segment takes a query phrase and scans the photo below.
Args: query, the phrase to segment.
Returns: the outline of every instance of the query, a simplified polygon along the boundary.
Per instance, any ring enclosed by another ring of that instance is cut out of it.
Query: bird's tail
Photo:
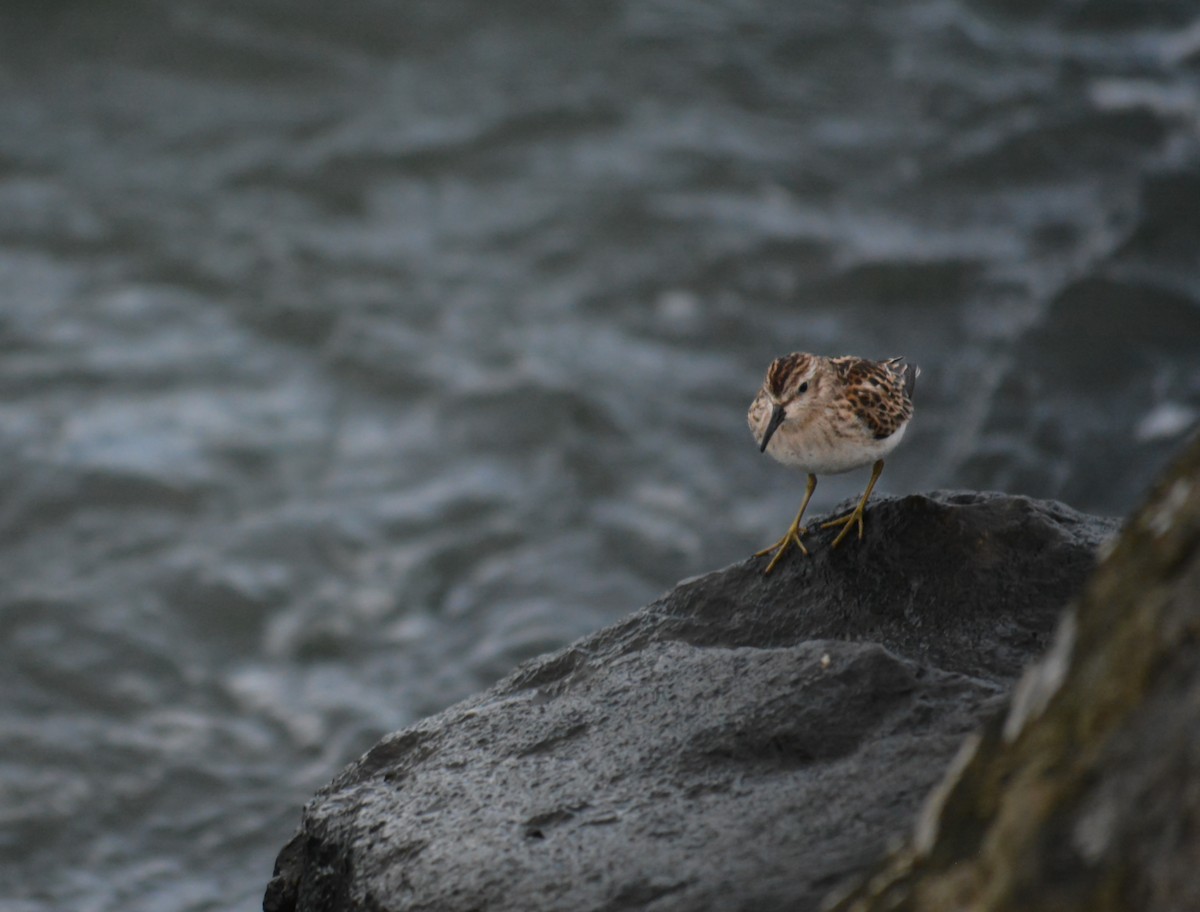
[[[888,359],[887,363],[896,367],[900,370],[903,380],[905,394],[911,401],[915,388],[916,381],[921,373],[921,368],[917,365],[906,362],[903,356]]]

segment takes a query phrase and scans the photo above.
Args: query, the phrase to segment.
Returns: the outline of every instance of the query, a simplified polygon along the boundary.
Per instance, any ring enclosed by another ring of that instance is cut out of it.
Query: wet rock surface
[[[1200,689],[1200,441],[1198,437],[1137,512],[1063,620],[1052,650],[1024,675],[1008,709],[971,741],[924,811],[915,837],[836,906],[837,912],[918,912],[960,908],[996,912],[1091,912],[1095,910],[1177,911],[1200,909]]]
[[[1021,669],[1047,645],[1062,609],[1090,572],[1098,544],[1115,531],[1115,522],[1082,514],[1056,503],[994,494],[937,493],[876,501],[868,512],[866,540],[830,551],[831,532],[810,535],[811,558],[791,554],[769,578],[761,575],[765,560],[749,560],[683,584],[628,619],[549,656],[527,663],[490,690],[384,740],[344,771],[306,807],[298,834],[281,852],[263,904],[269,912],[386,909],[814,910],[829,891],[867,866],[908,829],[921,802],[969,732],[1000,706]]]

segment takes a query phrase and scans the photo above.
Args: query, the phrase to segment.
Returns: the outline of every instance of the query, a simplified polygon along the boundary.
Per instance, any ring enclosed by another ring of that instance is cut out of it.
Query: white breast
[[[881,440],[866,436],[854,439],[834,438],[814,426],[809,433],[792,435],[778,432],[772,437],[766,452],[779,462],[816,475],[843,473],[872,463],[887,456],[901,441],[906,430],[907,424],[888,437]]]

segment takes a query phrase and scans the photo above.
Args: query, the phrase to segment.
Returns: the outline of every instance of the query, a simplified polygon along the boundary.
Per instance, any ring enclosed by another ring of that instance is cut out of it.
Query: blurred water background
[[[880,482],[885,494],[964,485],[1055,498],[1096,513],[1124,513],[1200,415],[1200,12],[1188,0],[896,0],[324,1],[308,0],[27,0],[0,13],[0,905],[8,912],[256,909],[273,861],[310,793],[377,738],[488,684],[519,662],[619,618],[686,576],[718,568],[777,538],[798,504],[804,480],[757,454],[743,413],[771,357],[794,349],[912,358],[923,366],[916,420]],[[822,480],[814,506],[823,510],[862,490],[867,472]]]

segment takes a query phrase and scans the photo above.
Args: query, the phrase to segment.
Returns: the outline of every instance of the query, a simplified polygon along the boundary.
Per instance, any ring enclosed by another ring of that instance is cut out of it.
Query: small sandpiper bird
[[[830,546],[836,548],[855,525],[862,540],[864,507],[883,469],[884,459],[901,441],[913,411],[912,396],[919,368],[905,363],[901,357],[878,362],[850,356],[834,358],[797,352],[776,359],[770,366],[762,386],[748,410],[748,422],[761,450],[780,462],[808,472],[807,490],[799,511],[784,536],[772,546],[754,554],[758,557],[775,552],[764,573],[770,573],[791,544],[808,554],[801,537],[809,531],[800,523],[817,484],[817,475],[843,473],[874,462],[871,478],[856,508],[845,516],[823,524],[820,528],[843,527]]]

